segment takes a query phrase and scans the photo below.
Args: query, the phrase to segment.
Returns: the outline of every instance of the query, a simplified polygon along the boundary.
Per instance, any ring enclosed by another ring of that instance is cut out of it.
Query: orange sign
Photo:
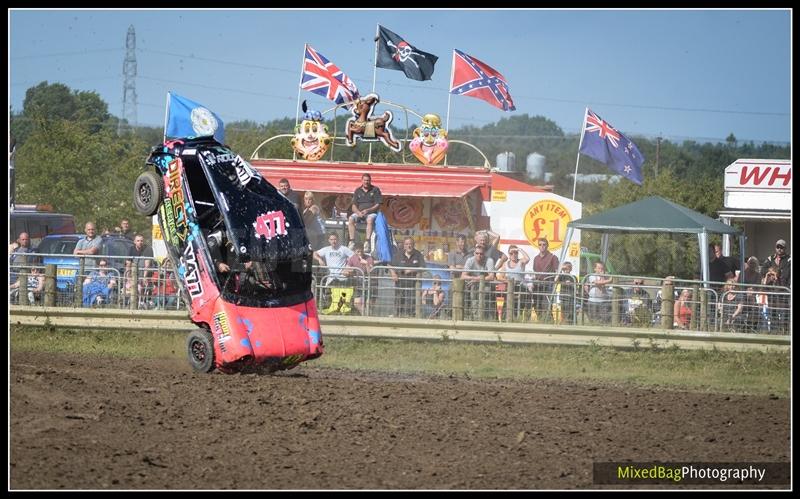
[[[525,215],[523,221],[523,229],[527,239],[535,249],[537,246],[537,240],[541,238],[547,239],[550,251],[560,248],[563,244],[566,233],[568,223],[573,220],[569,211],[563,204],[551,199],[545,199],[537,202],[530,206]]]

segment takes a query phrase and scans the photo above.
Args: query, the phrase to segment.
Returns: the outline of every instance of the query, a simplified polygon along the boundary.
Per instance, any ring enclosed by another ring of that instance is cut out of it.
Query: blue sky
[[[363,94],[372,89],[376,24],[387,27],[418,48],[439,56],[432,81],[420,82],[407,79],[402,72],[378,68],[376,90],[383,100],[402,104],[421,114],[434,112],[446,119],[453,47],[488,63],[507,78],[517,110],[508,114],[477,99],[453,95],[450,107],[450,128],[469,124],[481,126],[515,114],[544,115],[568,133],[578,133],[587,106],[626,135],[662,136],[670,140],[721,141],[732,132],[740,140],[787,142],[791,141],[791,12],[785,10],[198,10],[9,10],[9,106],[19,112],[27,89],[43,81],[64,83],[73,89],[95,91],[108,103],[111,114],[122,116],[123,66],[127,28],[133,24],[136,34],[138,124],[162,126],[166,93],[170,89],[215,111],[226,123],[246,119],[258,122],[295,115],[304,42],[310,44],[352,78]],[[316,109],[327,110],[333,103],[304,90],[299,96]]]

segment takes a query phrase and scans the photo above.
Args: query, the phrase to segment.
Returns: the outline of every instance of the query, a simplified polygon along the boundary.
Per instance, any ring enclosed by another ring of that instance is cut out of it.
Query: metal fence
[[[319,312],[324,315],[359,315],[363,316],[563,325],[589,325],[719,332],[745,332],[765,334],[789,334],[791,321],[790,288],[734,283],[708,283],[701,281],[641,276],[587,274],[579,283],[572,275],[528,272],[503,276],[493,271],[471,271],[468,276],[461,270],[433,267],[426,268],[375,266],[367,272],[360,268],[333,269],[315,266],[313,270],[313,287]],[[186,310],[173,268],[150,258],[118,259],[116,266],[99,267],[102,256],[80,257],[69,263],[42,265],[43,258],[66,256],[29,254],[25,263],[18,260],[10,271],[10,286],[18,282],[16,291],[10,287],[10,302],[16,305],[38,304],[62,306]],[[28,289],[28,293],[20,293],[18,289]]]

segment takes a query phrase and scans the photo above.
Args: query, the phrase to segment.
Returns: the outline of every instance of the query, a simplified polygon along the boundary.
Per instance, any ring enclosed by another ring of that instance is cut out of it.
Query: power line
[[[124,47],[118,47],[120,48],[103,49],[87,50],[72,52],[66,52],[43,54],[32,55],[11,57],[10,60],[19,60],[39,58],[55,57],[59,57],[77,55],[83,55],[91,53],[95,53],[117,51],[124,50]]]

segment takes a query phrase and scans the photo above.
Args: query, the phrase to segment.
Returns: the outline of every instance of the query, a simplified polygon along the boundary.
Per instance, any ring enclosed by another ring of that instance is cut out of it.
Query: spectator
[[[44,276],[40,273],[40,269],[37,267],[31,267],[30,272],[27,277],[28,303],[32,305],[41,300],[41,296],[44,288]],[[19,290],[20,282],[18,278],[14,283],[10,284],[9,288],[10,292],[9,298],[11,303],[18,303],[19,297]]]
[[[747,259],[743,277],[745,284],[760,284],[762,280],[762,274],[760,270],[758,258],[754,256],[752,256]]]
[[[533,264],[534,275],[533,276],[533,281],[530,285],[530,290],[532,294],[534,308],[539,319],[543,319],[549,312],[549,301],[548,297],[551,293],[553,289],[554,275],[559,270],[559,261],[557,256],[549,251],[549,244],[546,238],[539,238],[537,241],[540,253],[534,257]]]
[[[9,245],[9,255],[13,257],[15,253],[16,254],[22,254],[31,252],[30,244],[30,240],[29,236],[27,232],[21,232],[18,236],[16,240]]]
[[[153,252],[151,247],[145,245],[144,238],[141,234],[137,234],[134,238],[134,246],[129,251],[128,257],[130,257],[126,262],[126,271],[130,269],[133,263],[133,258],[149,258],[142,261],[141,260],[137,262],[140,269],[149,269],[152,265]],[[144,276],[145,278],[149,277],[149,271]]]
[[[730,278],[723,287],[723,293],[720,298],[719,309],[722,324],[724,329],[730,332],[736,332],[740,327],[742,320],[741,315],[744,309],[744,301],[741,293],[736,291],[736,286],[737,282],[735,278]]]
[[[374,227],[374,222],[380,207],[382,200],[382,195],[380,189],[371,183],[371,175],[365,172],[362,176],[362,185],[354,191],[352,202],[352,212],[348,220],[348,229],[350,241],[348,245],[351,249],[355,246],[356,234],[356,228],[355,224],[360,221],[366,221],[366,238],[364,244],[364,249],[368,254],[371,250],[369,246]]]
[[[424,267],[425,262],[423,256],[415,247],[415,243],[413,237],[407,236],[403,242],[403,250],[397,253],[392,263],[393,267],[404,267],[398,271],[394,268],[390,268],[390,272],[393,280],[396,286],[396,309],[397,317],[413,316],[415,308],[415,279],[419,271],[415,269]]]
[[[278,188],[279,192],[291,202],[298,211],[300,210],[300,199],[299,195],[296,191],[292,190],[288,179],[284,178],[279,180],[279,184]]]
[[[96,231],[95,224],[91,222],[87,222],[85,225],[85,236],[78,241],[73,252],[74,255],[95,255],[99,253],[101,248],[102,240],[101,238],[96,236]]]
[[[111,231],[109,230],[107,226],[103,228],[101,232],[101,237],[103,237],[103,238],[111,235]]]
[[[689,289],[683,289],[674,304],[673,316],[674,318],[674,326],[683,329],[689,329],[692,315],[692,309],[691,304],[692,294]]]
[[[134,232],[131,230],[130,225],[129,219],[124,218],[121,219],[118,233],[124,237],[128,238],[130,240],[134,240],[135,238]]]
[[[320,249],[324,246],[325,236],[325,227],[321,217],[321,212],[320,208],[317,204],[314,195],[312,191],[305,191],[303,198],[303,203],[302,216],[307,235],[313,251]]]
[[[775,248],[776,249],[775,253],[766,258],[762,264],[762,268],[767,269],[773,266],[777,268],[777,278],[776,283],[778,286],[791,287],[791,258],[786,249],[786,241],[780,238],[776,243]]]
[[[556,287],[556,294],[559,302],[562,322],[572,324],[574,320],[575,296],[575,278],[571,275],[572,271],[572,263],[569,261],[563,261],[560,273],[555,277]]]
[[[17,274],[11,270],[23,260],[24,260],[24,255],[31,252],[29,234],[26,232],[21,232],[15,241],[9,245],[9,265],[10,269],[9,278],[9,285],[10,285],[17,281]]]
[[[602,261],[595,262],[594,273],[588,277],[587,283],[584,287],[584,291],[588,293],[588,310],[590,319],[604,324],[609,322],[611,309],[610,304],[611,297],[608,285],[612,283],[612,278],[605,275],[605,265]]]
[[[486,292],[489,288],[489,284],[484,284],[484,310],[479,310],[480,290],[480,282],[485,279],[487,281],[494,280],[494,275],[495,263],[493,259],[487,256],[487,246],[480,244],[474,248],[472,256],[466,260],[463,271],[461,275],[465,282],[465,288],[467,300],[465,304],[465,316],[469,316],[473,320],[479,320],[482,318],[491,318],[493,311],[488,303],[490,295]]]
[[[97,269],[89,273],[83,283],[83,306],[86,307],[102,305],[111,301],[111,296],[113,291],[116,287],[116,279],[108,273],[108,263],[106,259],[100,259],[97,263]]]
[[[762,268],[769,269],[774,267],[776,276],[774,285],[791,288],[791,258],[789,254],[786,250],[786,241],[782,239],[778,239],[775,245],[775,253],[766,258],[763,263]],[[770,298],[771,329],[774,330],[784,330],[788,328],[790,320],[790,310],[789,293],[784,290],[781,290]]]
[[[136,258],[140,274],[137,286],[139,298],[143,300],[148,299],[147,294],[151,294],[150,279],[151,275],[150,270],[152,263],[153,254],[152,249],[144,244],[144,238],[141,234],[137,234],[134,238],[134,245],[129,251],[128,258],[125,265],[127,280],[125,287],[126,293],[130,296],[133,279],[132,273],[133,259]]]
[[[475,233],[474,240],[475,238],[475,245],[483,244],[486,248],[487,253],[486,257],[492,259],[497,267],[498,266],[502,265],[508,258],[499,248],[500,235],[489,230],[482,230]]]
[[[367,280],[365,276],[368,276],[374,265],[374,261],[373,257],[365,253],[362,247],[357,247],[354,251],[354,255],[347,260],[347,267],[344,271],[345,275],[351,278],[354,284],[354,305],[361,315],[364,315],[366,299],[366,291],[365,286],[368,281],[374,286],[377,281],[376,279]],[[375,297],[375,288],[373,286],[371,294]],[[354,270],[359,268],[361,272]]]
[[[328,274],[322,284],[326,286],[332,281],[337,281],[341,283],[347,281],[347,275],[343,272],[347,265],[348,259],[354,255],[353,251],[346,247],[340,245],[337,233],[331,233],[328,237],[329,246],[324,247],[313,253],[314,258],[320,265],[328,268]]]
[[[163,260],[160,270],[153,272],[151,279],[151,285],[153,289],[157,290],[155,304],[156,308],[169,309],[177,308],[178,291],[175,272],[171,259],[168,257]]]
[[[642,279],[634,279],[631,287],[627,292],[627,311],[626,315],[628,323],[641,327],[650,326],[652,319],[652,300],[649,294],[645,289],[641,287],[644,283]]]
[[[429,319],[438,318],[441,316],[441,311],[444,305],[446,297],[446,293],[442,287],[441,280],[438,275],[434,275],[430,287],[422,291],[421,297],[423,305],[425,308],[425,314]]]
[[[710,251],[709,274],[710,281],[714,283],[725,283],[730,277],[736,277],[736,273],[740,270],[738,262],[734,258],[722,255],[722,246],[718,243],[714,243],[709,246]],[[722,284],[717,284],[713,287],[718,291],[722,288]]]
[[[525,267],[529,263],[530,259],[526,252],[515,245],[508,246],[508,259],[503,263],[498,266],[497,280],[505,281],[517,298],[521,309],[526,310],[528,305],[526,300],[527,294],[522,292],[527,290],[525,282]],[[498,293],[506,290],[500,285],[498,285]]]
[[[465,262],[472,254],[472,250],[466,247],[466,236],[463,234],[458,234],[456,241],[456,248],[449,252],[448,257],[448,267],[451,269],[463,269]]]

